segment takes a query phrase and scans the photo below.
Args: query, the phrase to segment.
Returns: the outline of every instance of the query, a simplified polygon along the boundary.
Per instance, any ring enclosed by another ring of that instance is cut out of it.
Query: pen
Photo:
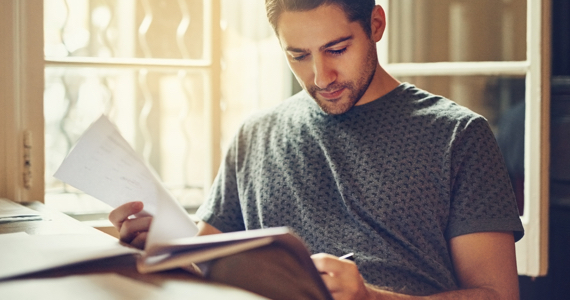
[[[339,260],[342,260],[347,259],[353,261],[354,261],[354,253],[352,252],[350,253],[348,253],[339,257]]]

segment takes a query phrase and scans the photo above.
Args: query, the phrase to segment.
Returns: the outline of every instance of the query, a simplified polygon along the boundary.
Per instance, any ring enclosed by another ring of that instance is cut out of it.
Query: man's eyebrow
[[[353,39],[353,35],[349,35],[351,36],[347,36],[339,38],[335,40],[331,41],[320,47],[319,46],[319,51],[323,51],[324,49],[328,48],[345,41]],[[307,49],[299,48],[288,46],[285,50],[289,52],[300,52],[298,53],[307,52],[311,52]]]
[[[285,50],[289,52],[296,52],[300,53],[305,52],[310,52],[307,49],[297,48],[289,46],[285,49]]]
[[[319,51],[323,51],[324,49],[328,48],[345,41],[353,39],[353,35],[349,35],[351,36],[342,37],[332,41],[320,47],[319,46]]]

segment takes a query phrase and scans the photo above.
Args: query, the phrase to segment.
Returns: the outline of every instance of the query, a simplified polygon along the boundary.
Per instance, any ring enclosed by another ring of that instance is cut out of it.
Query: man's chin
[[[354,104],[349,101],[342,101],[342,99],[334,100],[333,101],[317,99],[316,101],[318,105],[321,109],[324,112],[329,115],[340,115],[345,113],[349,111],[354,105]]]

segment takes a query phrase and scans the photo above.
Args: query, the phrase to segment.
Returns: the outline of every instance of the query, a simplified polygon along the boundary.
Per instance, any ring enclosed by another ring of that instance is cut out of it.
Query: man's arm
[[[460,289],[423,297],[416,297],[385,291],[369,285],[365,285],[354,263],[347,261],[341,261],[332,256],[319,254],[312,257],[318,270],[324,273],[322,278],[336,300],[345,299],[444,299],[519,299],[518,278],[516,264],[514,241],[512,233],[508,232],[484,232],[464,235],[456,237],[450,240],[449,245],[453,263]]]
[[[457,278],[461,288],[466,289],[480,289],[487,290],[488,295],[496,297],[490,299],[519,299],[519,291],[514,238],[512,232],[488,232],[486,233],[476,233],[456,237],[450,240],[450,249]]]
[[[204,235],[217,234],[222,233],[221,231],[209,224],[205,222],[200,220],[198,224],[197,223],[199,230],[197,235],[200,236]]]

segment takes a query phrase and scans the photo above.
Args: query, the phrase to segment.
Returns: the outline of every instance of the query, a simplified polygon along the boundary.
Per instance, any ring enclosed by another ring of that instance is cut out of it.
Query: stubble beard
[[[361,98],[367,90],[375,74],[376,67],[378,62],[374,45],[371,40],[365,63],[362,67],[362,71],[359,78],[356,81],[334,82],[324,89],[319,88],[315,85],[312,85],[307,88],[307,91],[320,107],[323,112],[330,115],[338,115],[343,114],[350,110]],[[348,97],[344,102],[342,98],[331,101],[319,98],[317,93],[324,91],[329,92],[339,90],[344,88],[349,92]]]

